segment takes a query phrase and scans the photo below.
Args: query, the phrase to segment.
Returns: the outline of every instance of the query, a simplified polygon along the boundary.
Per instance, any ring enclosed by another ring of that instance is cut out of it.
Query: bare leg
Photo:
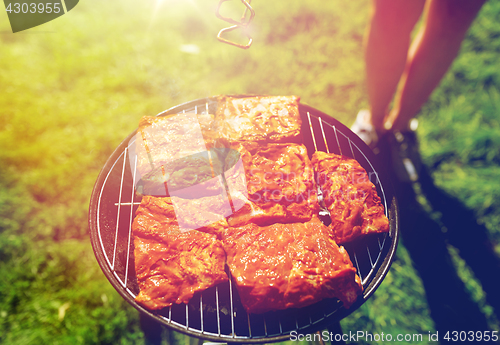
[[[367,86],[370,105],[371,122],[378,131],[384,131],[383,123],[398,83],[405,67],[410,41],[410,34],[415,24],[423,11],[425,0],[413,0],[409,1],[393,0],[374,0],[370,23],[365,42],[365,57],[367,80]]]
[[[395,96],[394,106],[386,119],[385,124],[385,129],[402,130],[407,129],[409,121],[416,115],[440,81],[457,55],[466,32],[485,0],[430,0],[427,4],[425,10],[424,24],[415,38],[408,54],[408,60]]]

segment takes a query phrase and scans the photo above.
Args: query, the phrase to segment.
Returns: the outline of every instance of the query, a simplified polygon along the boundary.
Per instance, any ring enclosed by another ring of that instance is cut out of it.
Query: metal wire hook
[[[251,45],[253,40],[251,36],[248,34],[247,29],[248,26],[255,16],[255,12],[251,6],[250,7],[251,0],[240,0],[245,6],[245,10],[239,22],[231,18],[222,16],[220,13],[220,8],[223,3],[230,0],[220,0],[216,10],[216,16],[220,19],[225,21],[233,25],[233,26],[225,28],[219,31],[217,37],[219,41],[232,45],[236,46],[243,49],[248,49]],[[244,34],[249,38],[249,42],[245,45],[234,42],[222,37],[223,34],[237,29],[241,28]],[[248,20],[245,20],[249,11],[250,13]]]
[[[252,37],[247,33],[245,32],[246,27],[244,27],[237,25],[233,25],[233,26],[225,28],[220,30],[217,36],[218,40],[224,43],[225,43],[244,49],[248,49],[251,45],[253,41]],[[246,45],[237,43],[222,37],[223,33],[232,31],[239,28],[242,29],[249,40],[247,44]]]

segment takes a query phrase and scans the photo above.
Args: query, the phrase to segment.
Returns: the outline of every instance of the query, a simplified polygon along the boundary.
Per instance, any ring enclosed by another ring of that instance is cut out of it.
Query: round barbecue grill
[[[339,321],[361,306],[374,292],[380,284],[388,271],[395,253],[398,239],[398,212],[396,200],[389,181],[381,168],[377,166],[374,155],[364,142],[338,121],[310,106],[301,103],[299,109],[302,121],[303,140],[310,157],[317,150],[344,155],[356,159],[367,172],[379,195],[390,223],[389,233],[368,236],[345,246],[362,282],[364,291],[353,306],[346,310],[338,299],[327,299],[304,308],[270,312],[263,314],[247,314],[240,302],[236,288],[230,281],[211,288],[193,297],[188,304],[176,304],[158,311],[149,311],[134,301],[139,291],[134,265],[132,223],[141,198],[136,195],[134,186],[136,166],[134,152],[135,131],[124,140],[107,160],[98,177],[90,200],[89,221],[91,242],[97,259],[105,275],[117,291],[135,308],[174,330],[196,337],[219,342],[259,343],[289,340],[292,331],[302,334],[315,332]],[[217,108],[217,97],[210,97],[189,102],[172,108],[158,115],[186,113],[207,113],[214,114]],[[328,225],[328,212],[324,208],[320,213],[320,218]]]

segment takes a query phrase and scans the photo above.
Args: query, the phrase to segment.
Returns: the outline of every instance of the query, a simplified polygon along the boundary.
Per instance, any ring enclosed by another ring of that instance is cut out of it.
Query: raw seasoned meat
[[[222,247],[222,243],[216,237],[227,225],[225,219],[214,213],[221,210],[214,206],[201,214],[212,218],[212,222],[196,230],[186,229],[179,225],[172,198],[159,198],[144,196],[133,223],[135,268],[140,291],[136,298],[137,302],[152,310],[164,308],[176,303],[188,303],[195,293],[200,292],[219,283],[227,281],[228,277],[224,270],[225,264],[225,253]]]
[[[354,240],[360,236],[375,233],[389,232],[389,222],[384,213],[384,208],[374,186],[366,172],[356,160],[335,154],[318,151],[313,154],[312,160],[318,183],[323,193],[324,201],[332,220],[331,227],[336,242],[342,244]]]
[[[301,142],[301,121],[299,111],[299,97],[293,96],[266,96],[242,97],[220,96],[218,99],[218,108],[215,117],[216,127],[221,136],[229,143],[242,141],[255,143],[276,142]]]
[[[223,188],[222,182],[216,178],[222,171],[222,163],[223,159],[218,157],[218,152],[214,148],[217,135],[211,128],[213,120],[213,115],[207,114],[182,114],[153,117],[146,116],[141,119],[133,147],[137,156],[137,181],[136,185],[139,192],[144,195],[166,196],[175,195],[173,192],[197,185],[198,194],[194,196],[202,196],[219,194]]]
[[[289,308],[299,308],[312,304],[325,298],[339,298],[348,309],[355,301],[362,290],[360,281],[346,251],[334,242],[330,232],[315,215],[310,221],[303,223],[277,223],[262,227],[251,223],[240,227],[228,228],[223,241],[229,267],[243,305],[248,313],[258,313]]]
[[[235,213],[227,220],[232,227],[252,222],[259,224],[269,224],[275,222],[297,222],[308,221],[319,209],[316,186],[314,182],[314,173],[304,145],[292,143],[284,144],[267,144],[248,151],[244,143],[235,143],[231,145],[232,150],[239,153],[245,176],[241,176],[241,169],[235,174],[230,168],[226,171],[225,176],[232,201],[240,207],[235,207]],[[232,158],[228,156],[227,161]]]

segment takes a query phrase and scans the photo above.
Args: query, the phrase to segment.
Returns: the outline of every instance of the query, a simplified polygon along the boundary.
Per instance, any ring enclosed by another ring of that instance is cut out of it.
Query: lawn
[[[362,54],[362,41],[368,14],[368,1],[291,1],[253,2],[256,14],[252,27],[254,43],[250,49],[242,50],[216,41],[217,31],[228,25],[214,16],[217,1],[132,0],[108,1],[84,0],[65,16],[35,28],[12,34],[5,11],[0,14],[0,274],[0,343],[12,344],[144,344],[144,338],[140,329],[138,312],[120,297],[101,272],[93,253],[88,236],[87,215],[91,191],[101,167],[117,145],[135,129],[141,116],[155,114],[186,101],[224,93],[298,94],[302,101],[350,125],[359,109],[367,106]],[[463,202],[486,228],[500,256],[500,2],[490,1],[483,8],[468,34],[458,58],[419,116],[418,135],[424,160],[438,186]],[[344,331],[401,334],[427,334],[435,331],[421,280],[403,243],[388,275],[372,299],[340,323]],[[455,248],[449,246],[454,262],[474,300],[485,314],[491,328],[498,331],[498,322],[478,282]],[[195,341],[177,333],[169,333],[168,342],[187,343]],[[437,219],[441,215],[428,211]]]

